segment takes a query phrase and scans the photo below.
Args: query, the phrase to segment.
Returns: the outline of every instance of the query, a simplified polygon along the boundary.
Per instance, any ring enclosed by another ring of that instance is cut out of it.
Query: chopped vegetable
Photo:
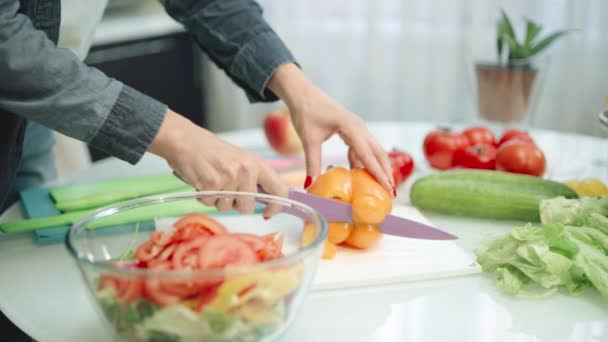
[[[608,188],[603,182],[596,178],[588,178],[581,180],[569,180],[564,183],[575,191],[580,197],[587,196],[592,197],[597,196],[601,196],[608,195]]]
[[[567,199],[562,197],[541,201],[540,206],[541,222],[546,223],[560,223],[566,225],[591,227],[608,234],[608,196],[596,198]]]
[[[590,198],[572,199],[558,198],[541,201],[541,217],[544,225],[540,226],[527,225],[513,229],[511,233],[491,243],[487,248],[477,250],[478,261],[485,271],[497,273],[499,287],[510,295],[539,296],[549,295],[559,288],[565,288],[570,294],[579,294],[585,287],[592,286],[608,301],[608,220],[608,196],[600,198]],[[542,291],[532,292],[528,290],[533,284]]]
[[[451,215],[485,218],[499,220],[514,220],[528,222],[540,222],[539,204],[541,200],[551,198],[562,195],[572,197],[578,196],[571,189],[561,183],[525,175],[520,175],[497,171],[479,170],[456,170],[443,172],[419,178],[412,186],[410,194],[411,203],[420,209]]]
[[[192,200],[187,200],[158,203],[128,210],[104,217],[87,226],[88,229],[92,229],[151,220],[159,216],[178,216],[193,212],[211,212],[217,210],[213,207],[206,207],[193,198]],[[89,209],[91,210],[76,211],[54,216],[12,221],[0,224],[0,231],[7,233],[19,233],[37,230],[44,228],[55,227],[68,224],[72,224],[89,215],[97,209]]]
[[[296,264],[288,267],[283,266],[242,274],[220,273],[216,275],[179,277],[164,277],[151,274],[144,277],[103,274],[98,281],[97,298],[107,318],[116,328],[120,335],[135,341],[256,341],[274,333],[285,321],[285,305],[290,301],[290,295],[300,286],[304,265]],[[156,231],[136,249],[134,260],[123,261],[124,253],[115,267],[133,267],[164,271],[171,270],[188,270],[219,269],[271,260],[282,256],[283,235],[279,233],[262,235],[231,233],[220,223],[209,217],[199,214],[189,214],[175,222],[171,231]]]
[[[50,192],[51,196],[56,202],[56,207],[62,211],[71,211],[94,208],[139,197],[170,192],[187,191],[191,190],[192,188],[171,174],[158,175],[128,178],[124,178],[80,185],[65,186],[53,188]]]
[[[358,168],[351,170],[341,167],[332,167],[318,177],[312,185],[308,188],[308,192],[315,195],[352,204],[352,213],[354,225],[343,222],[329,222],[329,227],[328,237],[324,244],[324,249],[322,255],[322,259],[332,259],[337,251],[337,244],[344,246],[362,249],[369,247],[381,238],[381,233],[377,225],[383,221],[392,208],[392,199],[390,195],[366,170]],[[316,230],[312,224],[305,223],[301,239],[302,247],[314,242]]]

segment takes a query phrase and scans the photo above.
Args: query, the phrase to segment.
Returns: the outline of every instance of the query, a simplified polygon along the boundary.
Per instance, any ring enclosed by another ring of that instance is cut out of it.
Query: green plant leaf
[[[552,34],[548,36],[543,39],[537,44],[530,48],[529,56],[528,57],[535,55],[545,49],[557,39],[566,34],[570,31],[559,31]]]
[[[504,11],[505,10],[501,10],[502,16],[502,17],[500,25],[501,26],[500,31],[504,34],[505,34],[509,37],[517,44],[517,38],[514,30],[510,20],[509,18]]]
[[[530,20],[526,18],[526,36],[524,44],[525,46],[529,47],[540,32],[542,28],[543,27]]]

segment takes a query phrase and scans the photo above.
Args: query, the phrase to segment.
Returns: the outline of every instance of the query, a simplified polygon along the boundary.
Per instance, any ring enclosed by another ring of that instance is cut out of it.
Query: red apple
[[[273,111],[266,114],[263,124],[266,137],[273,149],[280,154],[287,155],[294,155],[300,153],[303,149],[301,141],[296,132],[290,118],[288,110],[285,108],[279,110]]]

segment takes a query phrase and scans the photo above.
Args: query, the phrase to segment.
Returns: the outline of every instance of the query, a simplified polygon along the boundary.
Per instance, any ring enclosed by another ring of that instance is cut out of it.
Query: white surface
[[[312,287],[314,291],[352,288],[445,278],[477,273],[481,271],[480,267],[475,261],[474,254],[466,252],[453,241],[435,241],[412,239],[386,235],[374,245],[365,251],[339,247],[336,256],[330,260],[322,260],[317,271]],[[290,222],[274,222],[277,218],[263,224],[268,227],[267,231],[259,231],[260,234],[282,231],[291,236],[285,242],[293,244],[284,246],[284,251],[294,251],[299,247],[292,242],[299,241],[301,233],[299,227],[285,231]],[[248,232],[254,220],[259,219],[259,215],[241,215],[234,217],[216,217],[217,220],[235,232]],[[396,205],[393,209],[392,214],[433,226],[431,222],[413,206]],[[162,231],[173,230],[172,224],[179,218],[155,218],[155,229]]]
[[[497,291],[494,277],[485,273],[458,278],[352,289],[330,290],[310,294],[299,316],[281,341],[375,341],[442,342],[446,341],[593,342],[608,341],[608,304],[593,291],[588,290],[578,297],[571,297],[561,293],[541,300],[513,298]],[[41,341],[81,342],[103,342],[111,340],[92,307],[77,269],[63,245],[37,246],[31,236],[0,240],[0,310],[27,333]],[[599,165],[608,160],[606,145],[603,140],[573,135],[560,135],[549,132],[532,132],[539,144],[546,152],[550,168],[556,178],[596,175],[606,180],[608,164]],[[457,218],[426,214],[434,224],[461,238],[455,243],[470,252],[490,237],[506,233],[515,223]],[[420,167],[424,164],[420,150],[421,137],[433,126],[413,123],[388,123],[369,125],[372,132],[381,138],[386,147],[397,146],[411,151]],[[73,182],[79,182],[131,175],[152,174],[168,170],[163,160],[147,156],[135,167],[113,160],[97,163],[91,170],[74,175]],[[223,135],[239,146],[259,147],[265,144],[260,130]],[[323,147],[338,153],[344,147],[334,138]],[[398,202],[406,203],[407,185],[399,190]],[[17,205],[8,215],[19,216]]]
[[[94,33],[92,43],[94,45],[100,45],[125,42],[126,41],[142,39],[174,33],[181,32],[184,30],[182,25],[171,18],[158,1],[150,0],[136,0],[137,5],[126,4],[126,5],[108,9]]]
[[[341,289],[390,284],[458,276],[476,273],[481,270],[472,253],[466,253],[462,248],[452,241],[440,241],[420,240],[384,235],[380,241],[369,249],[364,251],[339,247],[335,258],[331,260],[323,260],[320,264],[313,285],[313,290]],[[393,208],[392,214],[410,219],[433,226],[416,208],[400,205]]]

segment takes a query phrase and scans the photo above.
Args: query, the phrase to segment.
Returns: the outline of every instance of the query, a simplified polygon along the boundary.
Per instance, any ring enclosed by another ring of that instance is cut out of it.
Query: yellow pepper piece
[[[581,181],[572,179],[573,180],[568,180],[564,182],[564,184],[571,188],[574,191],[580,196],[581,195],[579,192],[580,186],[580,182]]]
[[[608,187],[602,182],[598,179],[594,178],[590,178],[584,180],[580,182],[579,188],[581,192],[582,192],[584,196],[589,196],[593,197],[598,196],[602,196],[608,194]]]
[[[265,302],[274,303],[293,291],[299,286],[303,269],[303,265],[296,264],[290,267],[281,269],[264,271],[235,277],[227,280],[219,287],[215,299],[209,304],[209,308],[221,312],[226,312],[232,308],[239,306],[253,298],[259,299]],[[251,287],[252,289],[244,293],[241,292]]]

